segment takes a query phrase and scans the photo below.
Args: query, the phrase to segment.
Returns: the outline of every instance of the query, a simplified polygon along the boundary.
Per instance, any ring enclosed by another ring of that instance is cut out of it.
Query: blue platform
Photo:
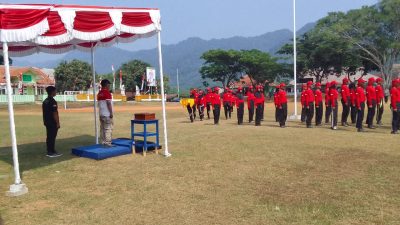
[[[77,147],[72,149],[72,154],[82,157],[100,160],[112,157],[120,156],[121,155],[132,154],[132,141],[129,139],[116,139],[111,143],[113,143],[114,147],[103,147],[105,146],[99,144],[95,145]]]

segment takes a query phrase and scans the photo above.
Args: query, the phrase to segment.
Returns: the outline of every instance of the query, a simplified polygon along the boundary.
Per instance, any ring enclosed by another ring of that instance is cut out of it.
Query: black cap
[[[109,80],[107,79],[103,79],[101,82],[101,86],[103,87],[107,85],[107,84],[111,84]]]

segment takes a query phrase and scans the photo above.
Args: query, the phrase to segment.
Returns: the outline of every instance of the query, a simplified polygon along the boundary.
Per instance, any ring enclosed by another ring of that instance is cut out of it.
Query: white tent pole
[[[8,53],[8,46],[6,42],[3,42],[3,57],[5,69],[6,83],[8,102],[9,119],[10,127],[11,141],[12,146],[13,160],[15,179],[14,184],[10,186],[10,190],[7,193],[7,195],[12,196],[16,196],[24,194],[28,192],[28,190],[24,184],[23,184],[20,176],[17,144],[15,126],[14,118],[13,99],[11,84],[11,80],[9,64]]]
[[[93,105],[94,110],[94,114],[95,130],[95,140],[96,144],[100,144],[99,143],[97,120],[97,115],[96,98],[96,80],[94,60],[94,53],[93,44],[92,42],[91,49],[91,65],[93,80],[93,85],[92,83],[93,89],[93,97],[94,107]]]
[[[293,0],[293,49],[294,55],[293,53],[294,59],[294,115],[296,118],[297,120],[297,45],[296,47],[297,42],[296,37],[297,39],[296,30],[296,0]]]
[[[164,148],[164,156],[167,157],[171,156],[171,155],[168,150],[168,146],[167,127],[166,114],[165,103],[166,101],[164,89],[163,72],[162,54],[161,43],[161,31],[158,31],[158,44],[159,64],[160,75],[161,93],[162,105],[163,117],[164,137],[164,143],[165,141]]]
[[[179,70],[177,67],[177,90],[178,98],[180,98],[180,94],[179,79]]]

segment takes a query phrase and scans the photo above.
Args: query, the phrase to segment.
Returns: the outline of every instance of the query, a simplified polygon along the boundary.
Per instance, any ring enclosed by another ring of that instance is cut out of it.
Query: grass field
[[[280,129],[274,121],[272,105],[266,105],[266,119],[259,128],[248,124],[237,126],[235,120],[222,120],[219,126],[212,125],[212,121],[189,123],[185,112],[178,104],[168,103],[169,148],[173,156],[169,158],[151,154],[146,157],[129,155],[98,161],[75,157],[70,154],[71,147],[93,143],[93,114],[90,108],[76,108],[60,112],[61,126],[56,146],[65,156],[51,159],[45,157],[45,134],[39,105],[15,106],[17,135],[22,176],[29,189],[29,194],[15,198],[6,197],[5,193],[13,182],[12,161],[7,113],[5,105],[0,105],[0,215],[4,224],[58,224],[265,224],[400,224],[400,135],[390,135],[389,121],[391,116],[387,106],[384,118],[384,127],[364,133],[357,133],[354,127],[340,128],[335,132],[326,127],[308,129],[298,122],[288,122],[286,129]],[[157,112],[157,117],[162,118],[159,103],[139,104],[130,103],[117,106],[114,137],[129,137],[129,121],[135,112],[146,111]]]

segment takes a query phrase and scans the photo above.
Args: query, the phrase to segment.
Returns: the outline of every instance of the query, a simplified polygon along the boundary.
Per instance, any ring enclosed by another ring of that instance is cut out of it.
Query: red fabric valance
[[[0,9],[0,29],[22,29],[33,26],[41,22],[45,19],[46,19],[49,13],[50,9]]]
[[[108,12],[94,12],[78,11],[75,18],[74,25],[74,30],[80,31],[83,32],[96,32],[105,30],[110,28],[114,26],[114,25]]]

